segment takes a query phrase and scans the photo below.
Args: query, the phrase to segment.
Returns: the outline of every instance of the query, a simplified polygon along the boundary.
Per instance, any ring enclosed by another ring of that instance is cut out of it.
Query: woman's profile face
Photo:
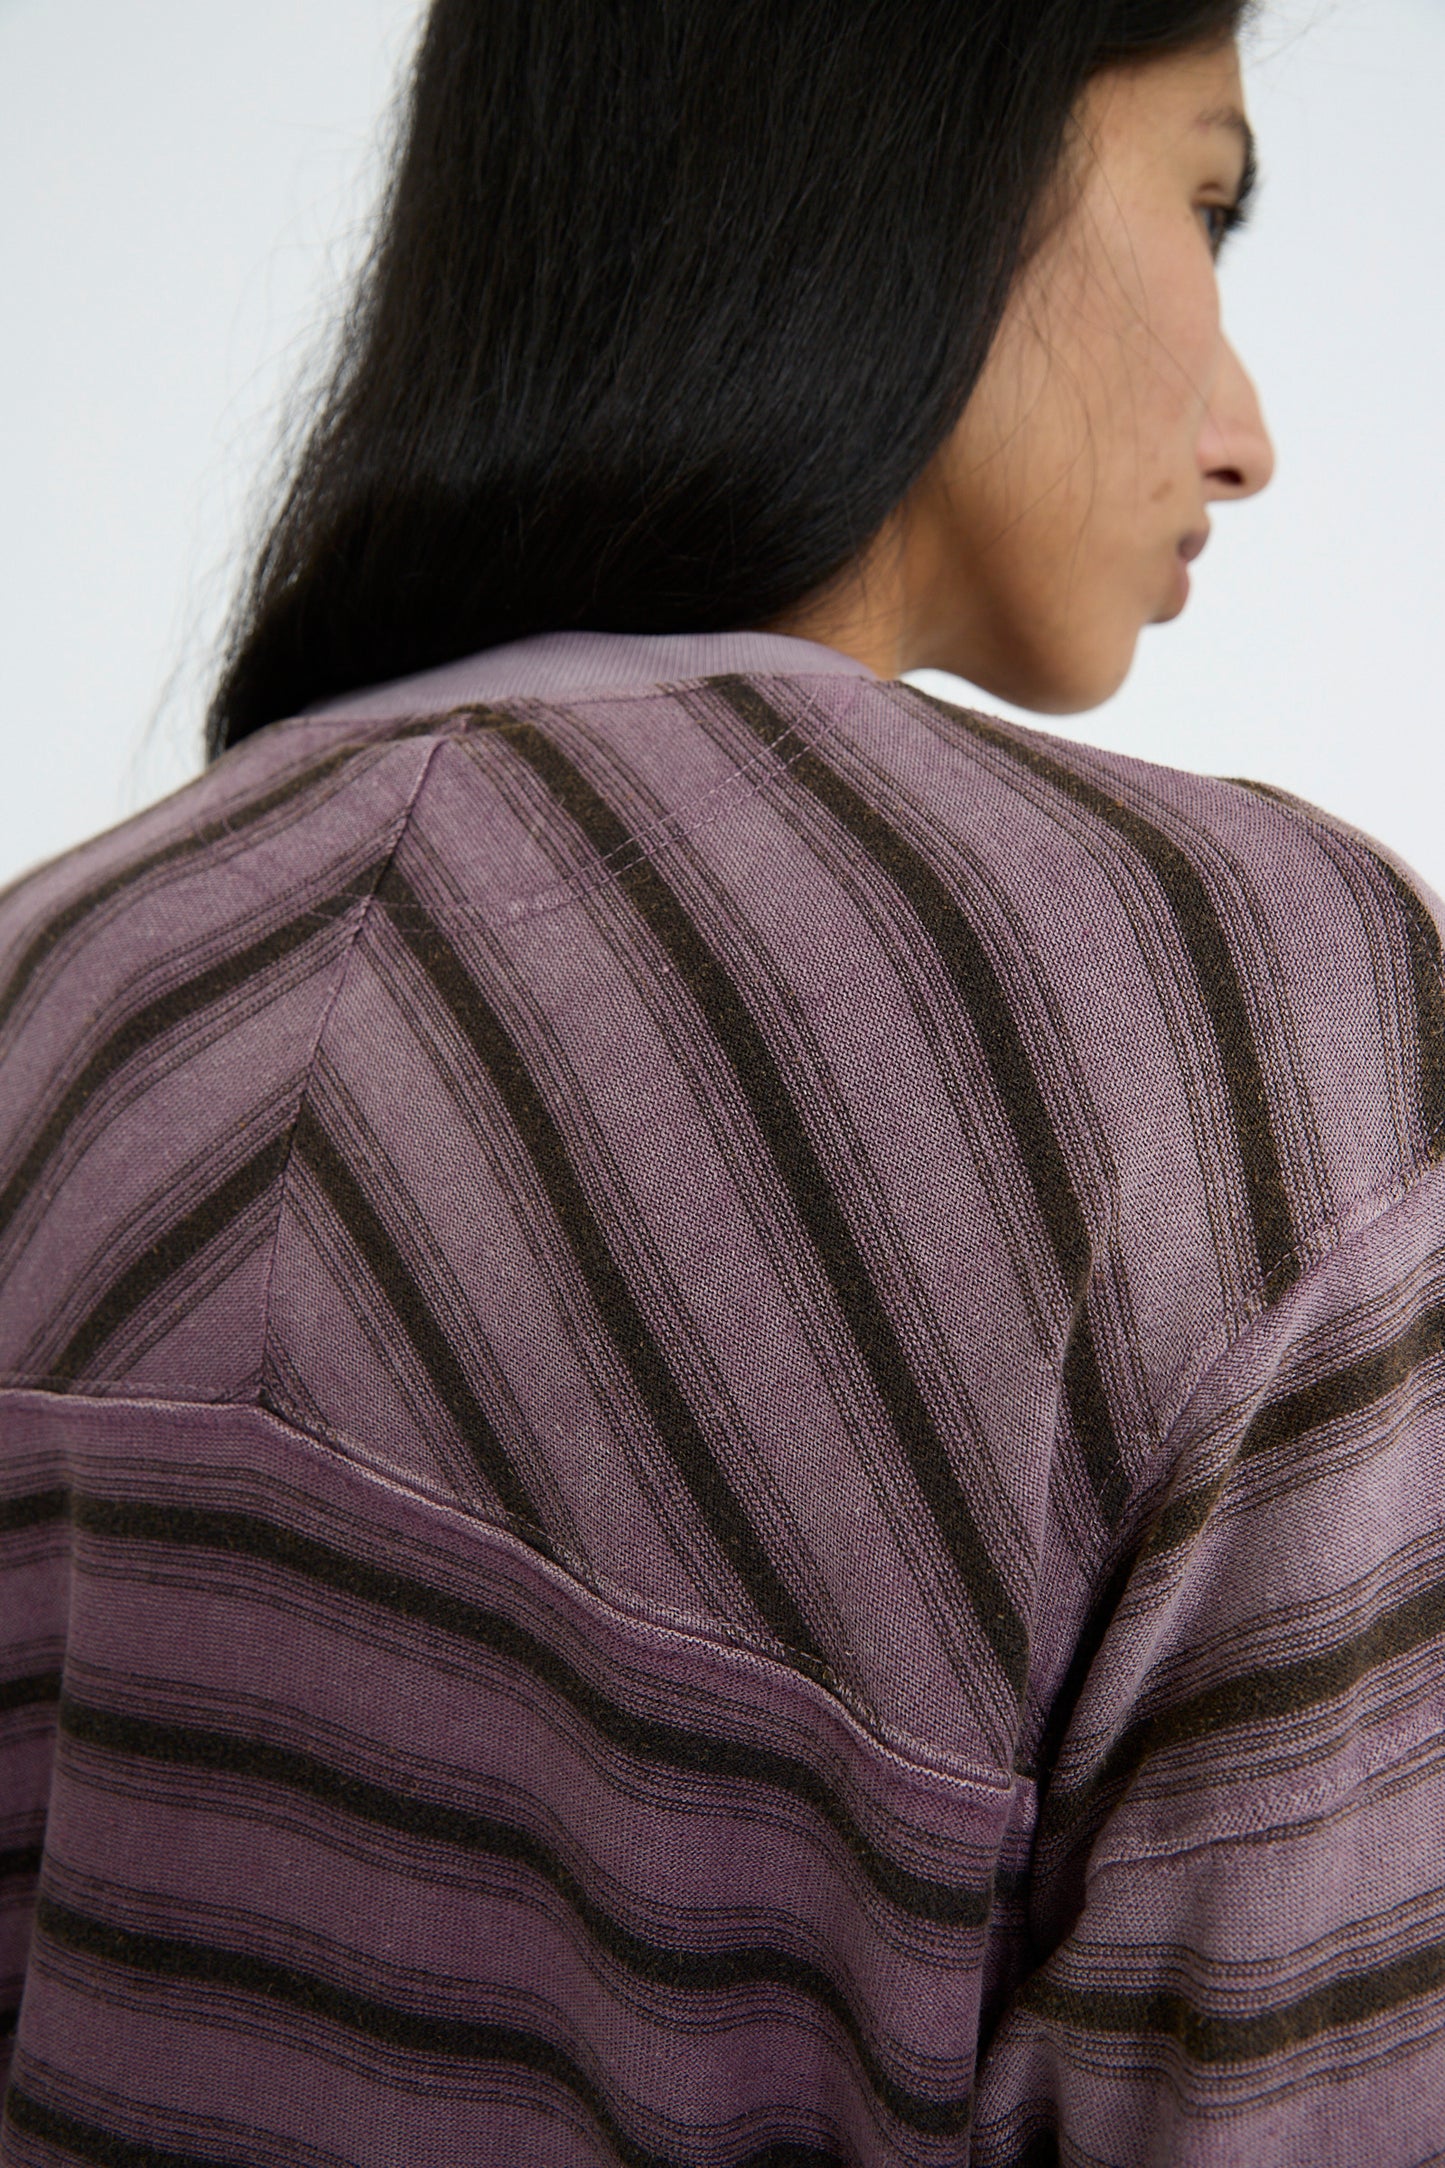
[[[1205,530],[1212,501],[1253,495],[1270,481],[1274,458],[1254,388],[1222,330],[1214,253],[1245,167],[1245,139],[1223,116],[1244,113],[1238,51],[1229,45],[1096,77],[1080,114],[1085,156],[1076,209],[1022,278],[974,397],[918,492],[909,551],[917,551],[920,662],[955,670],[1003,698],[1046,714],[1076,712],[1108,699],[1127,675],[1141,627],[1176,616],[1184,605],[1180,541]]]
[[[1017,284],[988,362],[961,420],[865,563],[864,604],[842,630],[816,630],[889,676],[923,665],[947,669],[1017,705],[1043,713],[1074,713],[1105,701],[1128,675],[1141,627],[1177,616],[1185,603],[1181,541],[1205,530],[1212,501],[1253,495],[1269,482],[1274,458],[1254,388],[1222,331],[1215,254],[1244,172],[1243,91],[1234,42],[1096,77],[1080,110],[1082,164],[1075,205]]]

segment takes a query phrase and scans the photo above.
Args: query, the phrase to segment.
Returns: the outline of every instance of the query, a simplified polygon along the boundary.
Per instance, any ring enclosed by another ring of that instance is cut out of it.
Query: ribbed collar
[[[754,630],[676,635],[642,635],[576,630],[559,630],[499,645],[435,669],[329,700],[306,712],[372,719],[425,712],[513,695],[545,697],[596,688],[638,688],[720,674],[876,676],[866,665],[827,646],[790,636]]]

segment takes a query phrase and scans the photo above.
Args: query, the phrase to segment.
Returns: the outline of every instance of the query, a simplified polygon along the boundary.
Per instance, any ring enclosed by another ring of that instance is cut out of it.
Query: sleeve
[[[1373,2168],[1420,2168],[1445,2146],[1445,1168],[1438,1166],[1332,1251],[1216,1360],[1174,1424],[1138,1514],[1042,1795],[1029,1879],[1030,1960],[980,2059],[970,2160],[987,2168],[1055,2161],[1203,2168],[1370,2162]]]

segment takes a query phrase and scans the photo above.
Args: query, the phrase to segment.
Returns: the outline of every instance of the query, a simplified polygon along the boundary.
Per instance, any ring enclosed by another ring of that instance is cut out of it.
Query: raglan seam
[[[270,1244],[260,1302],[260,1346],[257,1359],[257,1394],[266,1395],[273,1337],[272,1310],[275,1277],[300,1122],[312,1088],[313,1077],[329,1022],[348,980],[378,894],[407,833],[426,782],[449,736],[440,734],[434,739],[423,739],[426,750],[406,804],[397,818],[392,843],[378,863],[371,887],[357,913],[355,925],[337,969],[336,981],[321,1009],[312,1042],[301,1072],[293,1111],[287,1125],[284,1157],[276,1179],[275,1223]]]

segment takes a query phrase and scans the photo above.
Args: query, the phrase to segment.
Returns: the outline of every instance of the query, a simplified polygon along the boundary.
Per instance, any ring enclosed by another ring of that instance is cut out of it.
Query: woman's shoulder
[[[405,717],[301,719],[245,742],[184,792],[26,881],[0,902],[1,1247],[39,1228],[58,1196],[81,1267],[111,1226],[142,1253],[151,1216],[194,1194],[257,1200],[279,1180],[305,1079],[325,1083],[332,1122],[376,1093],[389,1161],[471,1136],[472,1098],[445,1114],[458,1062],[543,1156],[547,1181],[613,1132],[650,1196],[666,1163],[683,1202],[713,1139],[737,1168],[773,1167],[794,1239],[836,1194],[832,1242],[864,1240],[935,1279],[946,1307],[970,1257],[985,1278],[1009,1267],[1042,1316],[1090,1297],[1119,1348],[1147,1347],[1151,1379],[1138,1421],[1163,1420],[1197,1363],[1419,1179],[1445,1146],[1445,1011],[1437,905],[1389,853],[1345,825],[1272,791],[1126,759],[941,702],[900,681],[739,673]],[[423,1217],[437,1241],[466,1240],[466,1183],[431,1200]]]
[[[875,810],[870,849],[900,870],[915,859],[961,906],[1028,1037],[1068,1094],[1091,1105],[1122,1155],[1165,1121],[1177,1126],[1181,1150],[1200,1161],[1225,1146],[1266,1279],[1294,1267],[1411,1182],[1445,1151],[1445,991],[1439,898],[1387,847],[1324,810],[1264,783],[1203,775],[1103,750],[944,701],[904,683],[865,688],[819,753]],[[929,879],[915,870],[912,886],[922,903]]]
[[[208,1000],[245,969],[287,977],[291,954],[328,954],[388,867],[410,900],[488,971],[518,972],[566,970],[587,945],[563,934],[579,911],[608,915],[607,940],[630,940],[706,998],[726,978],[766,1039],[819,1011],[818,1060],[828,1058],[822,1016],[851,1012],[878,1062],[913,1043],[926,1010],[934,1060],[940,1016],[1004,1105],[1056,1130],[1108,1186],[1158,1180],[1171,1161],[1222,1190],[1226,1218],[1249,1223],[1266,1280],[1439,1155],[1445,1140],[1445,1011],[1439,903],[1389,851],[1340,820],[1268,786],[1195,774],[1091,747],[867,676],[744,672],[463,706],[443,714],[304,716],[256,734],[173,798],[41,871],[0,899],[0,1034],[47,989],[89,1023],[184,986]]]

